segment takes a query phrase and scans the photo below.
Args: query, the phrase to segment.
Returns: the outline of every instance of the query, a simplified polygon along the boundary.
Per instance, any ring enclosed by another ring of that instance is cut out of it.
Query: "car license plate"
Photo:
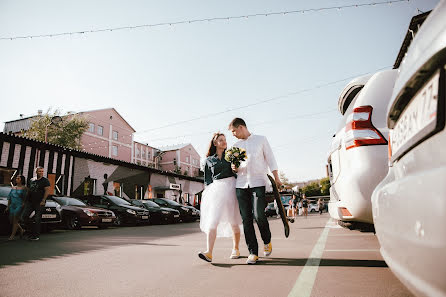
[[[390,134],[392,157],[393,160],[405,152],[431,132],[435,130],[437,121],[438,97],[440,71],[438,71],[415,95],[403,111]]]
[[[45,219],[49,219],[56,218],[56,215],[54,214],[42,214],[42,218]]]
[[[104,218],[103,220],[102,218],[102,222],[112,222],[112,219],[108,218]]]
[[[148,219],[148,216],[143,216],[140,218],[144,219]]]
[[[176,214],[178,215],[174,215],[175,218],[180,217],[180,215]]]

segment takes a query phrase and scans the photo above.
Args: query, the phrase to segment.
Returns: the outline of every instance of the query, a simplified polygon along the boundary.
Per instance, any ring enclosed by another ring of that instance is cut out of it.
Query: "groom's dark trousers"
[[[236,193],[242,219],[246,243],[250,254],[258,255],[258,244],[254,228],[253,219],[255,219],[257,223],[264,244],[270,243],[271,239],[271,234],[268,221],[265,212],[266,205],[265,190],[265,186],[260,187],[249,188],[237,188]]]

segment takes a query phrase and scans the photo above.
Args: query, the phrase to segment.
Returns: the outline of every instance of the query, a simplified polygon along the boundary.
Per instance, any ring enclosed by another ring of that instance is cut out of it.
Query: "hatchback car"
[[[113,225],[116,219],[116,217],[113,211],[101,208],[93,207],[87,205],[79,199],[68,197],[51,197],[52,200],[54,200],[61,205],[61,212],[62,222],[65,227],[71,230],[75,229],[79,229],[83,226],[96,226],[100,228],[105,228]]]
[[[174,209],[179,211],[180,213],[180,220],[184,222],[193,221],[198,220],[200,217],[200,211],[195,208],[194,207],[180,204],[172,200],[164,198],[155,198],[151,200],[160,206]]]
[[[149,223],[149,211],[145,209],[131,205],[128,201],[116,196],[100,195],[89,195],[81,198],[87,205],[90,205],[95,207],[102,208],[112,211],[116,216],[115,225],[120,226],[128,224],[128,225],[147,224]]]
[[[385,70],[370,76],[364,76],[353,80],[344,88],[339,99],[338,108],[343,117],[333,138],[328,158],[328,166],[331,185],[330,190],[329,212],[331,217],[339,221],[341,225],[345,223],[361,225],[365,223],[372,226],[373,222],[371,200],[372,193],[378,183],[384,178],[388,171],[387,160],[387,143],[386,108],[391,96],[397,72],[396,70]]]
[[[446,1],[442,0],[429,15],[416,34],[400,67],[400,71],[388,107],[387,123],[390,130],[389,161],[389,171],[386,177],[375,189],[372,199],[376,233],[381,246],[381,253],[387,264],[399,279],[417,296],[446,296],[446,177],[446,156],[445,152],[446,136],[445,126],[446,86]]]
[[[165,207],[161,207],[157,204],[152,201],[148,200],[135,200],[131,199],[130,203],[138,207],[144,208],[148,210],[150,214],[150,221],[152,224],[159,223],[157,224],[164,223],[175,223],[180,221],[180,212],[174,209]]]
[[[41,215],[41,227],[42,231],[50,231],[56,228],[61,221],[60,213],[61,209],[60,205],[54,201],[47,199],[45,205],[45,207]],[[0,233],[9,233],[12,227],[9,221],[9,212],[5,212],[8,202],[7,198],[11,190],[11,186],[0,186]],[[33,211],[28,218],[33,219],[35,214]],[[26,226],[22,226],[26,229],[28,229],[31,227]]]

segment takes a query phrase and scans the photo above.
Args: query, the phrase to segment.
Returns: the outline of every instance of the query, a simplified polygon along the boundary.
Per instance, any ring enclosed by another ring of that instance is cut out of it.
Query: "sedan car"
[[[328,166],[331,185],[330,190],[329,212],[331,217],[339,221],[340,226],[347,223],[351,226],[362,226],[366,224],[371,227],[373,226],[371,195],[376,186],[386,175],[388,170],[387,161],[387,144],[386,107],[390,99],[398,70],[385,70],[370,76],[360,77],[352,81],[344,88],[339,99],[338,109],[343,116],[340,122],[336,133],[333,138],[328,158]]]
[[[445,152],[446,136],[445,126],[446,80],[446,1],[442,0],[428,16],[416,34],[399,69],[400,71],[388,106],[387,123],[390,130],[389,171],[386,177],[375,189],[372,198],[376,234],[381,246],[381,254],[390,268],[401,281],[417,296],[446,296],[446,177],[446,156]]]
[[[180,212],[174,209],[165,207],[161,207],[157,204],[152,201],[148,200],[130,200],[130,203],[138,207],[144,208],[148,210],[150,214],[150,221],[152,224],[156,223],[160,224],[161,223],[175,223],[180,221]]]
[[[41,215],[41,227],[42,231],[50,231],[54,229],[61,221],[60,211],[61,211],[60,205],[54,201],[46,200],[45,207]],[[9,233],[12,227],[9,221],[9,212],[5,212],[8,202],[7,198],[11,190],[11,186],[0,186],[0,233]],[[28,218],[33,219],[35,214],[33,211]],[[22,226],[26,229],[30,229],[30,226]]]
[[[100,195],[89,195],[81,198],[87,205],[90,205],[95,207],[102,208],[112,211],[116,215],[116,219],[114,223],[116,226],[144,224],[149,224],[149,211],[145,209],[131,205],[128,201],[116,196]]]
[[[50,197],[55,201],[61,205],[61,212],[62,222],[66,228],[71,229],[79,229],[83,226],[96,226],[100,228],[105,228],[111,226],[115,223],[116,217],[113,211],[101,208],[93,207],[87,205],[79,199],[68,197]]]
[[[179,211],[180,213],[180,220],[184,222],[193,221],[198,220],[200,217],[200,211],[193,207],[180,204],[172,200],[164,198],[155,198],[151,200],[160,206],[163,207],[171,208]]]

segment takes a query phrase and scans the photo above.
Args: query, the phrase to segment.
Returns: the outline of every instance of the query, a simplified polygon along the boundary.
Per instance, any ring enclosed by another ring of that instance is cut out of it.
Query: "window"
[[[142,158],[144,158],[145,160],[146,154],[145,150],[142,150]]]
[[[94,133],[95,129],[95,127],[94,123],[89,123],[89,127],[88,131],[92,133]]]
[[[136,157],[139,157],[140,155],[140,151],[137,147],[136,149]]]
[[[112,148],[112,154],[113,156],[117,156],[118,154],[118,147],[115,145],[113,145]]]
[[[186,157],[186,163],[189,163],[189,157]]]
[[[99,125],[97,127],[97,134],[102,136],[103,134],[103,127]]]
[[[112,133],[112,137],[114,140],[118,140],[118,132],[117,131],[113,131]]]
[[[151,159],[151,154],[152,153],[148,152],[147,157],[150,161]]]

